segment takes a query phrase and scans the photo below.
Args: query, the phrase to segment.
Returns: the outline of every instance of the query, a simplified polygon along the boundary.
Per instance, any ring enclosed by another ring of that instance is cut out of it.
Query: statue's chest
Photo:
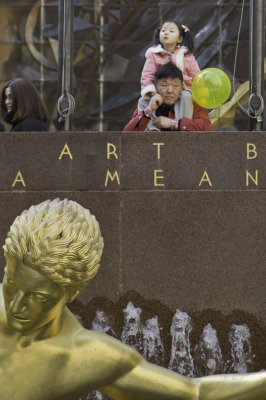
[[[54,384],[61,366],[66,362],[66,358],[64,354],[60,354],[57,349],[37,342],[27,347],[21,347],[17,345],[14,337],[5,336],[0,333],[0,376],[1,400],[39,400],[52,399]]]

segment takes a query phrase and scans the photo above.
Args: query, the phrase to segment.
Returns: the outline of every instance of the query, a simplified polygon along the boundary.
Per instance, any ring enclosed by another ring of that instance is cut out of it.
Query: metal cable
[[[242,24],[243,15],[245,0],[242,0],[242,4],[239,27],[238,31],[236,49],[234,62],[233,77],[233,92],[239,106],[244,112],[247,115],[251,118],[258,119],[260,115],[264,108],[264,102],[262,97],[260,94],[256,94],[256,95],[261,103],[261,105],[259,109],[255,111],[255,115],[250,114],[249,109],[251,108],[251,104],[254,93],[250,96],[248,104],[249,106],[248,110],[247,110],[240,104],[239,100],[236,95],[235,84],[236,63],[237,63],[238,48],[239,42],[240,32]],[[253,49],[251,44],[250,48],[251,56],[251,60],[253,56]],[[251,81],[253,76],[252,69],[252,62],[251,65],[251,79],[250,77]],[[253,34],[253,28],[252,26],[250,27],[251,31],[251,35],[254,35]]]

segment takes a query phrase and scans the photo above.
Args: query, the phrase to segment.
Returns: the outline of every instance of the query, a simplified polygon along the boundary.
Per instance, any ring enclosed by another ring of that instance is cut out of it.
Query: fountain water
[[[154,363],[158,365],[163,365],[164,359],[164,347],[161,340],[160,334],[160,330],[157,315],[154,318],[148,319],[142,329],[143,337],[143,355],[146,360],[150,362]]]
[[[203,376],[229,372],[238,373],[244,373],[253,371],[254,356],[251,346],[251,337],[249,329],[246,324],[240,325],[233,324],[230,329],[228,338],[231,346],[231,358],[224,363],[223,358],[216,331],[209,322],[204,328],[198,343],[195,347],[192,355],[191,352],[190,335],[192,328],[192,324],[190,316],[188,314],[177,309],[173,317],[171,328],[172,343],[169,369],[177,372],[183,375],[192,377],[197,376]],[[123,311],[124,315],[124,326],[121,336],[121,341],[135,348],[148,361],[159,365],[163,365],[167,356],[161,337],[162,329],[159,324],[158,315],[146,320],[143,325],[141,321],[141,308],[135,307],[131,301]],[[116,335],[111,323],[112,318],[103,312],[98,310],[91,325],[91,329],[116,336]],[[94,391],[87,396],[79,400],[107,400],[109,399],[98,391]]]
[[[194,356],[195,372],[196,376],[204,376],[222,373],[224,372],[224,366],[221,349],[218,341],[217,334],[216,330],[212,328],[211,324],[209,322],[204,328],[202,334],[201,334],[199,343],[195,347],[194,352]]]
[[[102,394],[98,391],[93,391],[84,398],[82,399],[78,399],[81,400],[107,400],[107,397]]]
[[[92,321],[91,328],[93,330],[99,332],[111,334],[111,335],[116,337],[117,336],[111,326],[110,321],[110,317],[109,317],[102,311],[97,310],[96,313],[94,320]]]
[[[141,322],[140,321],[140,317],[142,310],[139,308],[134,307],[133,303],[129,302],[127,306],[124,310],[124,319],[125,323],[124,328],[122,332],[121,338],[122,342],[126,343],[134,348],[143,355],[143,339]]]
[[[172,342],[171,357],[169,365],[169,369],[173,370],[187,376],[192,377],[194,374],[194,364],[193,359],[191,355],[190,342],[190,338],[189,336],[192,329],[191,320],[187,313],[181,311],[177,309],[174,316],[171,328]]]
[[[252,351],[250,340],[251,337],[249,329],[246,324],[240,325],[233,324],[230,331],[229,336],[229,340],[231,344],[231,359],[227,361],[226,366],[226,371],[229,372],[244,373],[253,371],[253,365],[254,355]]]

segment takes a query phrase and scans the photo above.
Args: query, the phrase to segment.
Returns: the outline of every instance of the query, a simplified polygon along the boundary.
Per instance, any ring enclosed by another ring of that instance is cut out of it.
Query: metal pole
[[[58,18],[59,22],[58,35],[59,42],[58,49],[58,91],[59,97],[69,94],[72,94],[72,85],[73,63],[73,17],[74,13],[73,0],[59,0],[59,5]],[[61,125],[63,130],[71,130],[71,115],[68,115],[62,118]],[[67,101],[67,97],[64,98],[66,99],[62,98],[62,102],[68,103]]]
[[[249,67],[250,65],[250,87],[249,110],[250,114],[256,118],[250,118],[250,131],[263,130],[263,117],[264,101],[263,97],[264,87],[264,58],[265,56],[264,43],[265,23],[264,0],[251,0],[250,5],[250,35],[249,39],[250,59]]]
[[[64,43],[63,39],[64,19],[64,3],[62,0],[58,0],[59,5],[58,6],[58,98],[61,96],[62,92],[62,81],[63,61],[63,53]]]
[[[44,0],[41,0],[40,13],[40,27],[41,25],[40,34],[40,51],[43,56],[44,54],[44,38],[43,33],[45,21],[45,7]],[[44,90],[44,66],[42,62],[40,62],[40,95],[43,100]]]

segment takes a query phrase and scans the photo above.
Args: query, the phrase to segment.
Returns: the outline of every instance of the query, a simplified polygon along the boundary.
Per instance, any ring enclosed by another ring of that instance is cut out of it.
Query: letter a
[[[205,170],[203,175],[199,184],[200,187],[203,181],[204,182],[208,182],[209,186],[212,187],[212,184],[209,178],[207,171]]]
[[[63,156],[64,155],[68,155],[72,161],[73,158],[72,155],[68,146],[66,142],[64,146],[64,147],[59,157],[59,160],[61,160]]]
[[[26,187],[26,185],[22,175],[20,171],[18,171],[18,172],[13,183],[12,182],[12,187],[15,187],[16,183],[22,183],[23,186]]]

